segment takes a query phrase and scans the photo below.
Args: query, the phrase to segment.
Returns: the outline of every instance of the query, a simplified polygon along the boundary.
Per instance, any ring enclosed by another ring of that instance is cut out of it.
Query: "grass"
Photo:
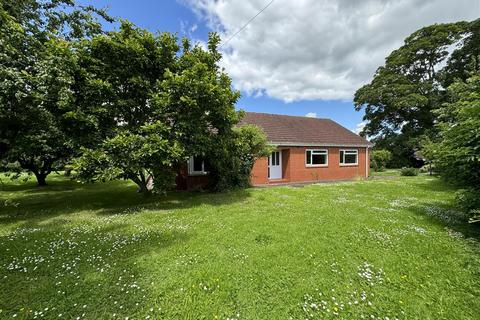
[[[223,194],[181,193],[146,198],[135,193],[135,185],[125,182],[90,185],[78,184],[60,176],[51,176],[49,188],[36,188],[33,182],[10,182],[3,177],[0,196],[0,318],[36,319],[242,319],[477,319],[480,308],[480,233],[477,227],[465,223],[465,218],[452,207],[452,190],[433,176],[406,177],[381,173],[386,176],[369,181],[241,190]]]

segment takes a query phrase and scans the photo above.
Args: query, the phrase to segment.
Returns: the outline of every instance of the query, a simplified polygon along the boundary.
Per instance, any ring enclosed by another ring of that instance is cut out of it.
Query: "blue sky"
[[[82,0],[80,4],[92,4],[98,7],[108,7],[108,12],[115,17],[128,19],[137,25],[153,32],[160,31],[176,32],[180,36],[189,36],[205,41],[208,36],[208,32],[212,31],[207,25],[206,21],[194,13],[188,4],[171,0],[164,1],[144,0],[129,1],[125,0]],[[242,92],[242,97],[236,107],[249,111],[303,116],[309,113],[314,113],[320,118],[330,118],[350,129],[354,129],[361,121],[362,113],[355,111],[351,102],[338,100],[301,100],[287,103],[280,99],[269,97],[265,95],[259,97],[249,96],[247,92]],[[192,26],[196,26],[195,30],[191,32]],[[107,26],[108,29],[115,26]]]
[[[269,7],[241,32],[225,45],[222,65],[232,78],[235,88],[241,91],[242,97],[236,107],[249,111],[305,116],[310,114],[320,118],[331,118],[351,130],[361,128],[363,112],[354,111],[352,97],[357,89],[371,80],[376,69],[383,64],[385,57],[393,50],[402,45],[404,39],[415,30],[430,24],[476,19],[480,14],[480,1],[464,0],[402,0],[364,0],[360,1],[344,0],[274,0]],[[137,25],[152,31],[165,31],[177,33],[179,37],[187,36],[194,41],[206,42],[209,31],[218,31],[225,40],[231,36],[272,0],[76,0],[81,4],[91,4],[97,7],[108,7],[109,14],[115,17],[128,19]]]

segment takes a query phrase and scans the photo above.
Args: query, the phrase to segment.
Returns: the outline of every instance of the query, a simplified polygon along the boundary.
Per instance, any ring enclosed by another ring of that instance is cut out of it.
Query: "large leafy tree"
[[[480,70],[477,63],[478,56],[468,67],[475,69],[465,81],[458,79],[449,86],[447,102],[435,112],[438,114],[438,122],[436,126],[439,134],[432,140],[428,139],[424,144],[424,153],[434,165],[437,172],[441,174],[443,178],[467,190],[463,195],[468,199],[462,204],[469,209],[480,209],[480,82]]]
[[[240,96],[239,92],[232,90],[231,78],[218,66],[221,56],[217,49],[220,39],[216,33],[210,33],[207,51],[197,45],[192,48],[187,39],[183,40],[183,51],[173,67],[165,72],[165,79],[159,83],[158,92],[155,96],[153,102],[158,108],[160,116],[163,122],[168,122],[172,128],[173,138],[181,142],[185,149],[186,154],[203,156],[211,151],[215,146],[217,140],[230,135],[234,126],[240,121],[240,115],[235,109],[235,104]]]
[[[239,97],[239,93],[232,90],[231,78],[218,66],[221,56],[217,49],[220,39],[217,34],[210,34],[207,51],[198,46],[190,49],[190,43],[184,39],[183,44],[183,53],[178,60],[176,72],[167,72],[165,80],[161,83],[159,92],[154,100],[161,110],[163,120],[171,124],[174,137],[184,148],[185,155],[199,155],[205,159],[209,168],[209,189],[216,191],[220,191],[236,187],[244,187],[249,184],[250,174],[255,160],[260,157],[269,155],[270,150],[266,136],[260,128],[253,126],[237,126],[244,113],[235,111],[235,104]]]
[[[217,49],[219,38],[216,34],[210,34],[207,51],[198,45],[193,47],[184,39],[181,49],[175,36],[167,33],[154,35],[149,32],[135,27],[127,22],[123,22],[119,30],[86,41],[81,54],[81,66],[84,71],[84,80],[91,88],[78,104],[95,105],[106,112],[98,114],[107,117],[107,121],[102,121],[103,131],[98,146],[83,150],[83,155],[74,163],[79,178],[89,181],[119,179],[130,179],[138,185],[141,192],[149,191],[152,178],[154,191],[164,191],[172,186],[175,174],[190,155],[205,156],[223,145],[219,141],[231,141],[235,140],[234,128],[240,118],[235,109],[235,104],[239,96],[238,92],[232,90],[231,80],[218,65],[220,55]]]
[[[479,59],[480,55],[480,18],[468,24],[466,32],[458,44],[457,48],[453,51],[439,77],[443,87],[446,88],[456,81],[460,80],[464,81],[471,76],[473,70],[480,70],[480,63]]]
[[[101,32],[101,26],[96,17],[99,15],[109,19],[102,11],[89,7],[80,7],[70,0],[41,1],[29,0],[2,0],[0,4],[0,158],[2,166],[11,169],[25,170],[35,175],[39,185],[45,185],[47,176],[54,168],[67,160],[74,152],[75,138],[86,131],[71,132],[71,107],[76,100],[72,86],[74,82],[77,62],[73,48],[74,43],[78,40]]]
[[[117,134],[107,139],[96,149],[85,149],[81,157],[77,158],[74,166],[77,170],[77,177],[90,182],[120,179],[129,179],[137,184],[141,193],[149,193],[153,188],[159,193],[175,185],[175,172],[172,166],[183,157],[183,148],[175,141],[168,140],[170,128],[161,122],[156,122],[151,124],[144,124],[136,130],[118,130]]]
[[[82,71],[78,81],[79,98],[77,101],[78,111],[75,116],[91,118],[90,127],[95,134],[91,138],[95,143],[83,143],[82,156],[75,161],[74,166],[77,172],[77,177],[86,181],[104,181],[116,179],[130,179],[138,185],[141,192],[148,192],[152,177],[156,178],[156,187],[160,190],[173,182],[173,166],[183,155],[183,149],[176,141],[170,125],[162,116],[162,110],[152,101],[166,73],[176,69],[178,47],[176,37],[167,33],[156,35],[141,29],[126,21],[122,21],[119,30],[97,36],[83,42],[79,51],[79,65]],[[82,114],[82,110],[88,110],[88,114]]]
[[[404,45],[390,54],[387,58],[384,66],[379,67],[372,81],[358,90],[355,95],[354,100],[356,110],[365,109],[364,119],[367,123],[362,134],[372,137],[379,146],[390,149],[394,155],[393,159],[404,165],[414,161],[414,153],[419,147],[418,138],[424,134],[435,134],[434,123],[436,117],[433,110],[439,107],[445,98],[445,80],[451,78],[451,74],[462,73],[463,60],[478,49],[478,21],[469,23],[463,22],[444,24],[437,24],[425,27],[415,32],[406,39]],[[459,46],[449,59],[449,52],[455,45]],[[446,69],[447,60],[449,63]]]
[[[436,126],[440,134],[430,143],[426,143],[426,149],[428,157],[434,161],[435,167],[438,172],[442,173],[445,179],[463,186],[476,187],[480,187],[480,72],[478,71],[465,81],[457,80],[448,87],[448,101],[440,108],[436,111],[439,120]]]

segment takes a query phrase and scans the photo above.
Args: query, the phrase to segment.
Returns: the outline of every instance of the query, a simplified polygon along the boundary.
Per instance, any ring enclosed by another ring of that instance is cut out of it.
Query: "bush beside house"
[[[386,169],[387,165],[391,159],[392,155],[390,151],[382,149],[383,150],[373,150],[371,153],[371,167],[374,171],[379,172],[383,171]]]

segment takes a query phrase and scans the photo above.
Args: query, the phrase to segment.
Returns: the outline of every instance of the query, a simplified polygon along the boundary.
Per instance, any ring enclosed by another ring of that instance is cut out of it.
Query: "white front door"
[[[269,179],[282,179],[282,155],[281,151],[274,151],[269,157]]]

